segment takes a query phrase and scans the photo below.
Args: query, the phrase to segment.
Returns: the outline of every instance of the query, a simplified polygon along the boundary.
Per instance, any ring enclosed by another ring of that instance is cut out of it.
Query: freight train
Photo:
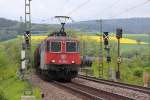
[[[54,32],[47,37],[44,41],[42,41],[36,49],[34,53],[34,63],[36,71],[36,72],[47,80],[60,80],[71,81],[71,79],[76,77],[78,73],[79,67],[81,62],[80,61],[79,45],[79,41],[75,38],[69,37],[65,31],[64,27],[65,23],[61,23],[62,26],[59,32]]]

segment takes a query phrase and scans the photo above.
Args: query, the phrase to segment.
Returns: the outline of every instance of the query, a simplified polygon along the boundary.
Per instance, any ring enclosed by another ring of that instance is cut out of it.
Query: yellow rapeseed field
[[[48,37],[46,36],[31,36],[31,40],[40,41],[45,39],[46,38]]]
[[[120,41],[122,44],[137,44],[138,42],[136,40],[125,38],[121,38]],[[80,38],[80,39],[87,40],[93,40],[99,42],[100,41],[100,37],[96,36],[83,36],[81,37]],[[115,38],[117,37],[112,36],[108,38],[110,39],[108,40],[116,42],[119,41]],[[144,42],[140,42],[140,44],[147,44]]]
[[[83,36],[77,37],[81,40],[86,40],[84,41],[89,40],[93,40],[97,42],[98,42],[100,41],[100,37],[96,36],[90,36],[86,35],[88,36],[85,35]],[[121,38],[120,42],[124,44],[137,44],[138,42],[136,40],[125,38]],[[37,41],[41,41],[45,39],[46,38],[48,37],[46,36],[32,36],[31,39]],[[117,42],[117,41],[116,37],[112,36],[108,38],[110,39],[108,40],[112,41]],[[140,44],[147,44],[144,42],[140,42]]]

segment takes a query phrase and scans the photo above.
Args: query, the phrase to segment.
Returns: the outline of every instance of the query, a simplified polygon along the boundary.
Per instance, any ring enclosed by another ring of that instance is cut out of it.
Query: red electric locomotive
[[[73,78],[77,76],[79,67],[80,65],[80,59],[79,46],[79,42],[77,39],[73,38],[67,36],[65,30],[64,32],[64,27],[65,23],[60,23],[62,24],[62,28],[61,28],[60,32],[55,32],[52,34],[47,38],[39,45],[35,51],[34,59],[35,63],[35,67],[37,71],[40,75],[45,76],[43,77],[49,80],[53,79],[54,80],[62,80],[69,81]]]

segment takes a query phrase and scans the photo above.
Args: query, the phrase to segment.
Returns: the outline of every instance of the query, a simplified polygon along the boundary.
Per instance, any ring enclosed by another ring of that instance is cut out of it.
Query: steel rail
[[[54,82],[54,84],[64,87],[71,90],[72,91],[87,97],[93,100],[134,100],[133,98],[127,97],[114,93],[109,92],[102,90],[91,87],[78,83],[73,82],[71,83],[64,83]]]
[[[132,90],[137,91],[148,94],[150,95],[150,88],[140,86],[129,84],[118,82],[107,80],[99,78],[97,78],[90,76],[78,75],[78,78],[89,80],[91,81],[100,83],[112,86],[118,86],[116,87],[124,88]]]
[[[53,81],[54,84],[65,88],[70,90],[74,92],[84,96],[87,97],[91,98],[95,100],[106,100],[104,99],[94,95],[87,92],[74,87],[72,87],[65,83],[60,83],[55,81],[54,83]]]

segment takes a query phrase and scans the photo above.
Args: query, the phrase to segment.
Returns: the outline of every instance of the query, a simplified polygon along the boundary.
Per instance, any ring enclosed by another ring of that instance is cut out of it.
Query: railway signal
[[[30,41],[31,35],[30,31],[26,31],[24,34],[25,39],[25,43],[28,48],[30,45]]]
[[[103,32],[103,37],[105,48],[105,49],[107,52],[107,63],[110,63],[111,61],[110,53],[109,42],[108,43],[109,37],[109,33],[107,32]]]
[[[107,56],[107,63],[110,63],[111,61],[111,57],[109,56]]]
[[[122,38],[122,29],[120,28],[119,27],[116,31],[116,38],[118,39]]]
[[[108,73],[109,77],[108,78],[110,79],[112,75],[110,70],[111,70],[110,66],[111,58],[110,53],[109,40],[109,32],[103,32],[103,37],[105,48],[107,55],[106,54],[106,59],[108,66]]]
[[[103,32],[103,38],[105,47],[105,51],[107,48],[109,43],[108,42],[109,38],[108,34],[109,36],[108,32]]]
[[[120,79],[120,66],[121,62],[120,49],[120,40],[122,37],[122,30],[123,29],[120,28],[116,29],[116,37],[118,40],[118,57],[117,64],[118,66],[116,74],[116,78],[119,79]]]

